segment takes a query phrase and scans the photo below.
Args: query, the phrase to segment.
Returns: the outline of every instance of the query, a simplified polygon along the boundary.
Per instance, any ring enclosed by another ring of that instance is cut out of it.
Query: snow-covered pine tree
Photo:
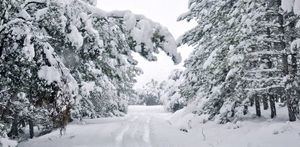
[[[256,112],[256,116],[261,116],[260,104],[263,103],[264,110],[268,109],[270,102],[271,114],[272,118],[276,116],[275,100],[275,96],[279,96],[278,94],[282,93],[283,88],[280,63],[279,57],[280,59],[281,52],[274,48],[274,40],[276,40],[272,34],[275,24],[273,21],[274,20],[270,12],[268,2],[263,0],[261,1],[250,2],[248,6],[249,10],[247,14],[247,19],[249,20],[248,27],[251,31],[248,36],[249,36],[245,41],[250,43],[245,47],[246,58],[245,59],[245,73],[243,79],[247,84],[246,89],[244,89],[248,91],[249,99],[252,106],[255,102]]]
[[[284,92],[287,87],[295,87],[297,81],[293,80],[294,86],[284,86],[283,79],[290,76],[282,76],[283,73],[289,73],[289,67],[287,58],[286,45],[291,43],[291,39],[287,42],[286,38],[295,38],[295,34],[284,32],[288,28],[279,20],[280,16],[284,11],[280,8],[282,4],[275,1],[237,1],[223,0],[221,1],[190,1],[189,7],[190,11],[179,18],[179,20],[189,20],[194,19],[199,23],[196,27],[188,32],[180,39],[182,44],[196,45],[194,52],[186,62],[187,69],[184,74],[185,78],[185,82],[181,85],[181,94],[188,99],[191,99],[198,104],[195,112],[199,114],[208,114],[210,119],[214,118],[223,123],[234,120],[241,114],[246,114],[249,103],[251,104],[253,98],[256,105],[257,111],[257,115],[260,115],[260,105],[262,101],[266,110],[269,106],[270,102],[272,117],[276,116],[275,99],[283,96],[289,96],[288,92]],[[294,106],[294,108],[288,108],[296,113],[298,103],[296,99],[288,98],[294,102],[289,107]],[[289,17],[286,13],[283,18],[293,18],[292,21],[286,21],[289,27],[291,22],[297,22],[297,17]],[[281,48],[279,42],[283,42],[285,46]],[[296,60],[295,55],[291,55],[291,59]],[[296,68],[295,60],[291,67]],[[296,93],[295,91],[290,93]]]
[[[298,80],[295,75],[297,74],[297,64],[294,64],[297,62],[297,58],[295,54],[291,52],[291,44],[294,39],[299,35],[295,29],[295,25],[299,19],[299,16],[293,12],[289,12],[285,10],[285,3],[290,3],[287,1],[280,1],[282,0],[271,1],[265,0],[267,1],[258,1],[257,3],[261,9],[265,9],[264,10],[261,16],[260,24],[256,25],[261,27],[263,31],[255,30],[259,33],[263,32],[260,37],[258,37],[256,45],[264,45],[259,48],[264,50],[260,52],[259,56],[262,63],[260,67],[264,69],[259,71],[260,79],[260,84],[255,83],[258,88],[259,86],[260,94],[263,90],[264,95],[260,95],[268,97],[261,97],[265,108],[268,104],[266,99],[269,99],[271,110],[271,117],[273,118],[276,114],[275,99],[280,99],[281,102],[286,102],[289,112],[290,121],[295,121],[296,119],[297,109],[299,109],[299,95],[297,90]],[[259,110],[256,111],[259,113]]]
[[[236,64],[240,63],[243,59],[243,54],[242,50],[236,47],[241,40],[236,36],[240,30],[237,25],[241,23],[242,15],[239,15],[242,8],[237,6],[238,1],[231,1],[224,0],[220,1],[190,1],[189,7],[190,11],[182,16],[181,16],[179,20],[189,20],[194,19],[199,23],[196,27],[188,32],[182,37],[181,44],[196,45],[195,50],[187,61],[185,65],[187,69],[184,74],[186,80],[181,86],[181,94],[187,99],[191,99],[199,104],[196,113],[209,115],[209,119],[213,119],[216,115],[220,116],[219,121],[222,123],[229,121],[228,118],[235,114],[234,109],[238,103],[242,103],[243,101],[241,97],[235,94],[235,90],[239,84],[239,76],[240,70]]]
[[[287,87],[294,87],[291,89],[297,89],[296,87],[297,79],[293,79],[294,86],[285,86],[285,79],[294,73],[295,75],[297,72],[287,68],[296,68],[295,64],[290,67],[287,58],[290,54],[284,47],[286,45],[290,46],[292,38],[295,38],[297,35],[296,31],[291,29],[294,25],[298,18],[295,14],[284,12],[281,8],[282,5],[280,1],[276,1],[260,0],[262,1],[249,2],[246,8],[245,18],[248,19],[246,25],[249,33],[245,35],[247,36],[241,46],[244,46],[245,58],[243,66],[245,68],[242,79],[246,85],[245,89],[250,97],[250,103],[256,105],[256,113],[259,117],[261,115],[260,104],[262,102],[264,109],[268,109],[270,105],[271,114],[271,118],[276,117],[276,112],[275,101],[281,100],[282,102],[285,101],[285,97],[289,98],[290,93],[284,91],[289,91]],[[286,26],[279,24],[284,22],[284,17]],[[295,54],[290,56],[296,60]],[[297,95],[297,91],[289,92]],[[294,101],[297,106],[299,102]],[[286,76],[288,72],[290,75]]]
[[[289,117],[290,121],[296,121],[298,115],[299,117],[299,103],[300,97],[299,88],[298,83],[299,85],[299,80],[298,76],[299,70],[297,65],[298,63],[299,57],[295,51],[299,50],[296,45],[294,47],[293,42],[300,36],[299,29],[296,29],[298,23],[299,25],[300,17],[299,5],[300,1],[296,0],[297,1],[290,1],[276,0],[273,5],[276,7],[275,12],[277,16],[277,20],[278,28],[277,32],[275,32],[279,34],[279,41],[278,46],[283,52],[282,58],[283,62],[283,76],[285,76],[285,89],[286,101],[288,109]]]
[[[163,50],[168,54],[173,57],[174,61],[178,61],[179,57],[175,50],[176,46],[172,37],[166,29],[142,16],[132,14],[131,12],[114,12],[108,13],[97,9],[92,6],[79,1],[74,0],[62,5],[53,4],[53,10],[47,11],[53,15],[42,15],[46,30],[54,31],[50,27],[58,29],[55,33],[48,33],[53,34],[51,37],[62,41],[62,43],[54,42],[53,46],[62,52],[56,51],[64,56],[65,65],[71,68],[82,88],[81,101],[87,105],[92,104],[90,100],[93,100],[96,107],[88,105],[87,109],[92,108],[98,109],[98,115],[108,115],[100,113],[107,113],[111,114],[114,111],[119,109],[124,112],[126,107],[126,101],[123,100],[132,88],[135,76],[141,72],[135,67],[136,62],[131,55],[132,51],[138,52],[142,56],[151,61],[156,59],[153,53],[158,53],[159,48]],[[59,21],[54,19],[56,18],[64,18]],[[64,32],[65,27],[67,35],[59,32]],[[90,91],[94,91],[91,98]],[[90,87],[89,91],[85,90]],[[55,18],[48,18],[54,16]],[[93,83],[94,80],[98,82]],[[61,13],[65,11],[67,13]],[[66,26],[61,28],[60,26]]]
[[[165,109],[171,112],[174,112],[181,109],[185,106],[186,106],[187,102],[185,98],[181,96],[179,87],[183,81],[183,74],[182,76],[183,71],[178,69],[176,69],[172,71],[167,80],[161,83],[162,90],[161,93],[161,98],[160,98],[164,105]]]
[[[63,127],[70,119],[71,107],[74,117],[89,116],[99,116],[120,115],[120,112],[126,112],[127,101],[129,93],[135,81],[135,76],[141,72],[136,66],[137,62],[132,57],[132,52],[136,52],[151,62],[156,60],[155,54],[162,50],[172,57],[175,63],[180,63],[180,56],[176,51],[176,44],[174,39],[167,29],[143,16],[135,15],[130,12],[106,12],[94,7],[95,1],[72,0],[68,1],[60,0],[30,0],[26,1],[1,1],[1,25],[0,29],[1,45],[1,57],[0,61],[1,75],[0,79],[1,113],[2,117],[6,119],[2,128],[3,135],[10,131],[11,136],[17,136],[20,129],[20,122],[25,122],[24,125],[29,124],[32,132],[33,125],[43,125],[46,129],[51,131],[55,127]],[[29,121],[18,121],[24,118]]]
[[[34,25],[36,23],[32,18],[32,16],[27,7],[23,2],[12,4],[12,7],[16,7],[14,12],[7,16],[8,20],[1,28],[1,47],[2,51],[1,56],[1,87],[6,87],[8,93],[6,97],[2,97],[1,100],[4,104],[4,110],[1,117],[12,117],[12,120],[5,120],[5,123],[12,123],[11,128],[8,134],[12,137],[18,137],[19,127],[21,123],[24,126],[29,123],[31,132],[31,137],[33,137],[32,130],[34,125],[39,125],[33,123],[36,118],[50,118],[43,124],[47,127],[59,127],[59,122],[58,118],[60,113],[64,110],[66,105],[73,103],[76,93],[76,82],[70,74],[68,69],[65,68],[59,57],[55,54],[53,49],[45,40],[45,36],[40,28]],[[9,7],[5,7],[7,11],[10,11]]]

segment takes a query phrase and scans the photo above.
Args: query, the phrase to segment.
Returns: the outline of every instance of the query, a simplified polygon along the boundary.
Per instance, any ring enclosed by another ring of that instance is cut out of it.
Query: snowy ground
[[[81,124],[72,124],[68,126],[66,135],[59,137],[59,131],[54,131],[53,133],[21,143],[18,147],[300,147],[300,122],[292,123],[288,123],[281,121],[247,121],[237,124],[218,125],[212,122],[207,123],[203,125],[201,124],[196,125],[187,133],[179,130],[180,127],[174,118],[171,113],[167,113],[164,111],[162,106],[131,106],[129,109],[129,114],[123,118],[108,118],[92,120],[86,120]],[[180,116],[180,112],[177,116]]]

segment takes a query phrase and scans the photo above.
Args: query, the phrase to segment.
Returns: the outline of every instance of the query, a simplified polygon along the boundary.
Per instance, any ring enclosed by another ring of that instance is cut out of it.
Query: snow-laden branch
[[[132,48],[133,51],[138,53],[148,60],[153,61],[157,60],[154,54],[158,54],[160,49],[166,53],[167,55],[171,57],[175,64],[181,63],[181,55],[177,51],[177,44],[175,39],[166,27],[163,27],[162,25],[151,20],[142,15],[138,15],[134,14],[130,11],[117,11],[107,12],[97,8],[91,5],[89,5],[82,1],[77,0],[92,13],[91,16],[102,17],[108,19],[115,19],[121,21],[121,28],[126,31],[136,44],[134,48]]]
[[[153,53],[159,53],[158,49],[160,49],[164,51],[168,56],[172,57],[173,61],[177,64],[181,61],[181,57],[179,53],[177,51],[177,46],[176,42],[174,38],[167,28],[163,27],[161,24],[154,22],[151,20],[141,15],[136,15],[129,11],[113,11],[108,14],[108,17],[116,17],[121,18],[122,22],[123,20],[123,25],[124,29],[128,31],[133,39],[136,43],[137,45],[134,49],[134,51],[143,54],[145,51],[149,53],[151,53],[146,56],[146,59],[151,60],[156,60],[156,57],[154,57]]]

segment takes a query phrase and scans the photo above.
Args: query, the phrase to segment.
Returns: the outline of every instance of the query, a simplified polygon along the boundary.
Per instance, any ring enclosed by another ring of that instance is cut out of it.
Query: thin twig
[[[203,141],[206,141],[206,135],[204,133],[204,129],[202,128]]]

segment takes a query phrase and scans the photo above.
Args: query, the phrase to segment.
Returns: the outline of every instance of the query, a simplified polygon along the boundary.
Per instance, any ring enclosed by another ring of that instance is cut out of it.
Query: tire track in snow
[[[126,125],[126,126],[117,136],[115,140],[117,145],[117,147],[121,147],[122,141],[123,143],[123,139],[125,132],[127,132],[129,129],[129,125]]]
[[[127,122],[130,122],[123,128],[125,129],[122,129],[120,133],[119,133],[115,139],[116,143],[116,145],[117,147],[121,147],[122,145],[125,133],[129,130],[130,126],[130,124],[138,119],[138,116],[135,116]]]
[[[151,119],[149,116],[146,120],[146,123],[144,127],[143,141],[150,147],[151,147],[150,136],[150,123]]]
[[[131,131],[130,129],[131,133],[130,131],[131,136],[130,134],[131,138],[134,138],[135,135],[137,130],[137,125],[133,125],[132,127],[131,125]],[[134,118],[130,120],[130,122],[131,124],[136,121],[139,117],[140,116],[135,116]]]
[[[122,129],[120,133],[119,133],[115,139],[116,143],[116,145],[117,147],[121,147],[122,145],[123,140],[124,136],[125,133],[129,130],[130,126],[131,123],[138,119],[138,116],[136,116],[129,120],[130,123],[125,126],[124,129]]]
[[[129,118],[127,124],[129,127],[125,132],[123,131],[123,135],[118,135],[120,136],[124,136],[117,142],[118,147],[122,146],[123,147],[151,147],[150,134],[150,123],[151,119],[150,116],[138,115],[137,116],[133,116],[130,120]]]
[[[152,147],[150,137],[150,128],[151,116],[147,116],[135,115],[137,116],[132,116],[132,118],[129,118],[125,124],[125,127],[122,127],[122,129],[117,135],[115,139],[117,147],[142,147],[140,146],[147,147]]]

